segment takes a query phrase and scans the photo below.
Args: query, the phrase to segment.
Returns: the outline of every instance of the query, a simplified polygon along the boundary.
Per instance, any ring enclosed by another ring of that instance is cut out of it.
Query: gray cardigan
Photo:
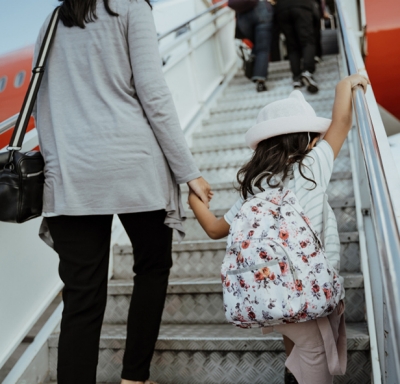
[[[59,23],[34,111],[41,150],[45,159],[44,213],[60,215],[87,215],[129,213],[165,209],[167,213],[166,224],[183,233],[182,222],[184,215],[178,184],[187,182],[200,176],[184,137],[170,92],[163,76],[153,17],[149,5],[143,0],[110,0],[111,10],[118,13],[119,17],[110,16],[105,10],[103,1],[98,1],[96,21],[87,24],[85,30],[78,27],[68,28]],[[35,60],[49,20],[50,15],[42,27],[35,49]]]

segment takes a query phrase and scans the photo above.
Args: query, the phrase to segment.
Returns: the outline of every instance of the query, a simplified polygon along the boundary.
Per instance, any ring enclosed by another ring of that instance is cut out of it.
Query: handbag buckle
[[[35,74],[40,73],[44,73],[44,67],[40,66],[39,67],[35,67],[32,69],[32,73]]]

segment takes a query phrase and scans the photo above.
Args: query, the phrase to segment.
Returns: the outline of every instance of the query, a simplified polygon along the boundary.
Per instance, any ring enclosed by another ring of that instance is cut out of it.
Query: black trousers
[[[281,30],[285,36],[291,70],[293,75],[293,80],[300,80],[302,70],[312,73],[315,71],[315,63],[314,58],[316,51],[315,32],[313,16],[313,11],[310,9],[298,7],[295,6],[281,12],[277,15],[278,22]],[[303,56],[303,70],[301,67],[301,59]]]
[[[55,244],[55,249],[60,258],[59,271],[60,276],[65,285],[63,292],[64,307],[61,324],[58,355],[58,384],[95,384],[98,358],[100,334],[107,298],[107,288],[111,233],[112,215],[97,215],[93,216],[61,216],[48,218],[49,228]],[[118,215],[132,243],[134,250],[134,286],[127,323],[127,336],[126,347],[123,363],[122,378],[135,381],[146,381],[149,377],[149,369],[159,331],[168,283],[169,272],[172,265],[171,249],[172,245],[172,229],[164,224],[166,212],[161,211],[125,214]]]

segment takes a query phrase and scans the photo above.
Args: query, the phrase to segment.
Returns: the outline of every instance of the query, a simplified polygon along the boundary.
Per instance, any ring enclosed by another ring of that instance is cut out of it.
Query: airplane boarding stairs
[[[151,379],[163,384],[275,384],[282,383],[285,357],[283,342],[279,334],[262,335],[259,329],[243,330],[226,323],[223,309],[221,284],[219,276],[220,265],[225,252],[225,239],[217,241],[209,240],[194,218],[190,210],[185,224],[187,235],[184,242],[173,246],[174,265],[172,270],[161,330],[152,365]],[[270,64],[268,92],[256,93],[254,85],[246,79],[239,70],[202,124],[202,129],[194,133],[192,151],[204,177],[210,182],[215,193],[211,207],[218,216],[222,216],[238,198],[232,187],[238,169],[249,157],[251,152],[244,144],[244,133],[255,121],[258,111],[267,103],[287,96],[292,91],[290,70],[287,61]],[[346,375],[335,377],[335,383],[367,384],[371,382],[371,367],[368,335],[365,311],[363,276],[360,270],[359,249],[351,164],[349,154],[349,146],[347,141],[334,164],[334,171],[328,190],[329,200],[338,220],[341,244],[341,274],[345,277],[346,299],[346,318],[348,342],[348,366]],[[114,264],[113,277],[109,282],[107,307],[101,338],[97,381],[102,382],[119,382],[124,345],[126,319],[132,290],[132,248],[127,237],[123,235],[113,249]],[[318,66],[316,77],[320,84],[320,92],[314,95],[309,94],[303,89],[304,94],[319,116],[330,118],[335,85],[339,79],[338,55],[326,57],[322,65]],[[58,335],[56,331],[49,339],[50,382],[56,380],[56,364]],[[186,202],[187,189],[183,188],[183,198]]]

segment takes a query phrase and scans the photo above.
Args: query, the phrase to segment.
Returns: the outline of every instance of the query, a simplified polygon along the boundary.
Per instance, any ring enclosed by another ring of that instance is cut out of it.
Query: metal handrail
[[[205,15],[213,12],[227,5],[227,0],[222,1],[217,3],[213,5],[204,11],[193,17],[183,23],[164,33],[158,36],[158,41],[159,41],[172,34],[180,30],[185,27],[189,26],[193,22]],[[19,114],[17,114],[0,123],[0,135],[4,133],[14,127],[17,120]]]
[[[0,135],[7,131],[15,126],[19,114],[17,114],[0,123]]]
[[[396,273],[400,273],[400,242],[399,231],[392,201],[390,195],[388,183],[384,169],[375,129],[366,97],[361,87],[357,87],[353,94],[353,103],[358,129],[359,138],[364,158],[369,183],[374,224],[377,238],[383,286],[387,302],[388,320],[392,339],[394,340],[392,351],[397,377],[400,377],[400,338],[400,317],[399,313],[400,303],[400,282],[399,277]],[[355,40],[351,41],[345,18],[341,0],[336,0],[337,11],[347,66],[349,74],[355,74],[359,72],[356,54],[360,55],[359,49],[355,49]]]
[[[163,39],[171,34],[180,30],[185,27],[186,27],[192,22],[207,14],[219,9],[226,5],[227,5],[228,1],[227,0],[223,0],[213,5],[204,11],[193,17],[185,22],[158,36],[158,40],[159,42],[162,38]]]

